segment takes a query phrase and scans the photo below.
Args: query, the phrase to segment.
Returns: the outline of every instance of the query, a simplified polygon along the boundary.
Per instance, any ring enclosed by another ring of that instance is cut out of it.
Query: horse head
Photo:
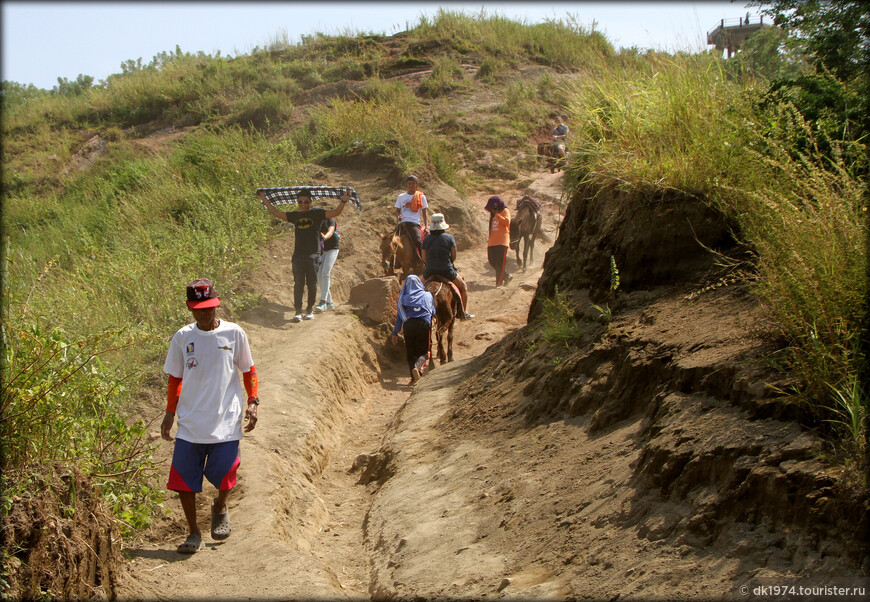
[[[399,242],[394,233],[388,233],[381,236],[380,248],[382,255],[382,265],[385,275],[394,275],[393,267],[395,263],[395,258],[397,247]]]

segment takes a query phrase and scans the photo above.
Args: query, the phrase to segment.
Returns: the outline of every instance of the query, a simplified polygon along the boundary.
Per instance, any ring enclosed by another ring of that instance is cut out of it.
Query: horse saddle
[[[444,277],[436,274],[431,276],[427,278],[423,281],[424,286],[430,282],[434,281],[449,285],[452,289],[454,293],[455,297],[459,302],[460,307],[464,313],[464,307],[462,307],[462,297],[458,288],[453,281],[451,281]]]
[[[540,200],[534,198],[526,195],[517,201],[516,206],[516,212],[524,206],[528,206],[532,209],[534,213],[541,213],[543,204]]]
[[[414,244],[415,239],[411,233],[409,228],[415,228],[420,229],[419,225],[408,222],[400,222],[397,226],[394,234],[401,237],[403,233],[405,234],[413,248],[418,259],[422,262],[422,254],[421,249]]]

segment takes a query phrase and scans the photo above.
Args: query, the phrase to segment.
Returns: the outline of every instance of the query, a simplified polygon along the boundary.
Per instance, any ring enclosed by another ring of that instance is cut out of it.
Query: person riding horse
[[[556,115],[553,123],[554,127],[552,134],[553,142],[563,144],[569,132],[569,127],[564,122],[563,117]]]
[[[437,213],[432,216],[430,234],[422,241],[422,256],[425,267],[423,275],[425,281],[435,276],[439,276],[455,285],[460,295],[463,311],[457,316],[461,319],[470,319],[475,317],[467,312],[468,299],[467,294],[467,286],[464,280],[455,269],[454,263],[456,256],[456,243],[452,235],[445,233],[449,226],[446,222],[443,214]]]
[[[403,228],[407,233],[415,248],[418,255],[421,255],[422,232],[428,229],[429,224],[428,213],[428,202],[423,192],[417,190],[419,184],[417,176],[409,175],[406,179],[407,192],[399,194],[395,204],[395,212],[398,224],[399,235]]]

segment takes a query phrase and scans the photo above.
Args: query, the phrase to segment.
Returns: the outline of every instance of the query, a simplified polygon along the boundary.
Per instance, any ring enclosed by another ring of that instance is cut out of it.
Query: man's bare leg
[[[464,315],[460,316],[460,319],[470,319],[474,317],[473,315],[468,313],[468,298],[467,285],[461,275],[457,274],[455,279],[453,281],[459,291]]]
[[[180,501],[187,521],[190,535],[201,535],[200,531],[197,524],[196,499],[196,492],[180,491],[179,494]]]

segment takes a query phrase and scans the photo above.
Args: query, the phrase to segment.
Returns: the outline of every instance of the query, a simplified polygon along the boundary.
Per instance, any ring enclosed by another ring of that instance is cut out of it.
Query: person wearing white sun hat
[[[456,257],[456,243],[454,237],[446,232],[449,228],[443,214],[438,213],[431,215],[430,226],[430,233],[422,242],[422,256],[425,268],[422,279],[426,280],[434,276],[439,276],[453,283],[459,292],[462,303],[462,311],[458,317],[462,319],[470,319],[475,317],[467,312],[468,297],[467,292],[467,286],[464,280],[458,273],[454,264]]]

